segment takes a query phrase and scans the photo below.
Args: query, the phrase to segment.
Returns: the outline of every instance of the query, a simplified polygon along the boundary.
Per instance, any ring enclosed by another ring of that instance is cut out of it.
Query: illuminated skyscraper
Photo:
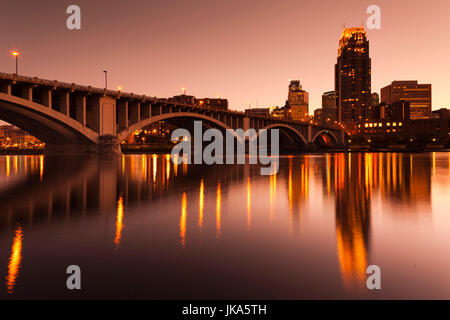
[[[288,105],[290,109],[290,117],[294,120],[301,120],[306,118],[308,114],[309,110],[309,93],[302,89],[301,84],[299,80],[292,80],[289,85],[288,100]]]
[[[339,46],[337,62],[335,66],[335,80],[337,115],[338,121],[349,124],[365,120],[367,116],[368,109],[371,104],[371,60],[369,57],[369,43],[365,30],[362,28],[344,28],[339,42]]]

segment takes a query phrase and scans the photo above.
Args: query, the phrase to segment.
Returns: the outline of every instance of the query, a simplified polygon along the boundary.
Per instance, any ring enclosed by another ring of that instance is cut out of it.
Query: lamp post
[[[107,89],[107,70],[102,71],[104,72],[105,76],[105,89]]]
[[[15,58],[16,68],[15,74],[18,75],[18,62],[19,52],[17,51],[13,51],[12,54]]]

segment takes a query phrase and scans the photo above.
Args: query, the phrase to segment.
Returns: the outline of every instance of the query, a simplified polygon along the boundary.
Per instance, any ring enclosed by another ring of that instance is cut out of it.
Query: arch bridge
[[[345,142],[343,130],[316,125],[311,123],[288,120],[267,116],[253,115],[231,110],[215,109],[198,105],[178,103],[170,99],[146,96],[86,86],[12,74],[0,73],[0,118],[26,131],[46,144],[46,153],[74,153],[97,152],[101,153],[120,152],[120,142],[135,131],[159,121],[172,121],[189,125],[195,120],[201,120],[218,129],[240,129],[247,130],[251,128],[256,130],[277,128],[293,147],[298,146],[324,144],[338,146],[343,146]]]

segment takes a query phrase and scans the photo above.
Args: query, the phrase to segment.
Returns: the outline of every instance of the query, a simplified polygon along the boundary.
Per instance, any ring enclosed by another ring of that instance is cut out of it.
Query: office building
[[[391,106],[394,102],[401,101],[408,101],[410,104],[410,115],[411,119],[427,119],[431,118],[432,106],[432,89],[431,84],[418,84],[418,81],[393,81],[391,84],[381,89],[381,101]]]
[[[301,86],[300,80],[291,80],[289,87],[287,104],[290,110],[290,116],[292,120],[304,120],[308,117],[309,107],[309,93],[302,89],[302,84]]]

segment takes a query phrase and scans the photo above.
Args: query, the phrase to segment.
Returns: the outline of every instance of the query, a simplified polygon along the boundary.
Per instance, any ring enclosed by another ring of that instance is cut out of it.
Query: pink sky
[[[164,97],[180,94],[182,86],[187,88],[187,93],[200,97],[214,97],[218,95],[229,99],[231,108],[243,110],[251,102],[252,106],[266,107],[285,104],[289,79],[302,79],[304,89],[310,92],[310,112],[321,106],[321,93],[334,89],[334,71],[339,37],[344,23],[348,26],[359,26],[367,20],[366,8],[374,3],[381,7],[382,30],[368,30],[372,63],[372,91],[379,92],[380,88],[395,80],[415,80],[433,85],[433,109],[450,106],[450,20],[450,1],[446,0],[385,0],[365,1],[357,0],[325,1],[295,0],[259,1],[231,0],[87,1],[43,0],[37,1],[3,0],[0,4],[0,72],[14,72],[14,61],[10,53],[13,48],[21,51],[20,74],[102,87],[104,68],[109,69],[109,88],[116,88],[119,84],[126,91]],[[69,31],[66,27],[66,6],[77,3],[82,9],[82,31]]]

